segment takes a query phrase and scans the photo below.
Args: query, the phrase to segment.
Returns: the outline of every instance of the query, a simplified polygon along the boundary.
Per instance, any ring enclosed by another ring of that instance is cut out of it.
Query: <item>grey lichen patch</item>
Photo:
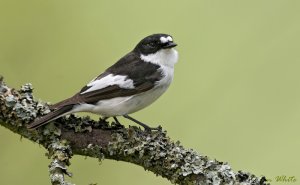
[[[47,124],[42,131],[44,136],[48,137],[50,139],[54,139],[60,136],[61,134],[61,129],[57,127],[52,123],[54,122]]]
[[[102,153],[103,148],[97,145],[90,144],[85,148],[83,150],[83,154],[85,154],[87,156],[94,156],[98,158],[99,162],[100,162],[105,159],[105,156],[103,152]]]
[[[267,179],[263,176],[259,178],[258,178],[254,175],[249,173],[249,172],[238,171],[235,175],[238,182],[240,182],[241,185],[250,184],[263,184],[267,182]]]
[[[0,83],[0,121],[2,121],[4,126],[16,132],[22,131],[21,135],[47,147],[51,142],[51,141],[61,137],[61,127],[57,127],[53,122],[58,122],[61,124],[65,122],[69,122],[63,126],[71,130],[75,130],[75,132],[91,132],[94,127],[100,126],[98,123],[88,117],[79,118],[72,115],[68,118],[61,118],[36,130],[30,131],[26,130],[26,125],[32,121],[37,117],[42,116],[50,112],[50,108],[47,104],[40,101],[35,100],[32,94],[34,89],[30,83],[23,85],[19,91],[8,87],[3,81],[3,78],[1,78]],[[101,127],[105,127],[105,124],[101,123]]]
[[[75,115],[71,114],[71,115],[64,118],[62,119],[68,122],[68,125],[64,125],[68,128],[80,133],[88,131],[89,132],[91,132],[93,127],[96,125],[96,122],[93,120],[88,116],[80,117],[76,117]]]
[[[20,91],[17,91],[6,86],[4,82],[2,81],[1,80],[0,87],[0,98],[1,102],[5,102],[5,104],[0,104],[1,112],[0,118],[4,121],[20,127],[25,123],[29,123],[30,122],[39,115],[43,115],[48,113],[50,111],[48,107],[46,106],[42,106],[40,102],[35,102],[32,95],[32,91],[33,89],[31,84],[29,83],[22,86]]]
[[[31,96],[32,91],[33,93],[33,88],[31,83],[26,83],[25,85],[21,86],[20,92],[25,93],[31,93],[29,95]]]
[[[157,174],[167,178],[172,182],[178,184],[234,184],[238,184],[236,180],[236,176],[229,165],[227,163],[223,163],[216,160],[211,160],[207,157],[202,155],[191,149],[186,149],[178,142],[172,142],[169,137],[166,136],[166,132],[152,132],[150,135],[138,129],[131,128],[126,132],[113,134],[113,140],[109,144],[107,150],[110,157],[114,158],[116,157],[123,160],[141,165],[147,170],[150,170]],[[255,179],[249,180],[250,176],[247,176],[247,179],[242,180],[248,182],[245,184],[265,184],[265,181],[253,176]]]
[[[59,119],[34,131],[27,130],[26,124],[39,116],[46,114],[50,111],[49,106],[41,101],[37,101],[33,98],[32,93],[33,89],[31,84],[25,84],[19,91],[12,89],[5,85],[2,78],[0,76],[0,124],[5,127],[18,134],[40,144],[49,150],[48,156],[52,159],[49,169],[52,184],[59,184],[72,185],[64,180],[64,175],[71,175],[67,170],[72,154],[71,146],[76,154],[95,157],[101,160],[105,157],[109,159],[121,160],[137,164],[163,177],[167,178],[172,182],[178,184],[241,184],[250,185],[267,184],[265,177],[258,177],[252,174],[240,171],[235,174],[228,164],[214,160],[202,155],[191,149],[186,149],[178,142],[174,142],[167,136],[165,131],[145,132],[135,126],[128,129],[113,124],[111,125],[104,120],[95,121],[87,117],[80,118],[73,115]],[[65,137],[68,141],[61,139]]]
[[[71,148],[68,144],[68,141],[64,140],[61,141],[57,140],[58,141],[53,141],[48,147],[49,155],[60,160],[60,161],[65,162],[68,166],[69,164],[69,159],[73,156]]]
[[[67,173],[67,166],[70,165],[70,160],[72,153],[70,146],[68,145],[66,141],[60,141],[61,132],[60,128],[56,127],[53,123],[49,124],[44,127],[37,130],[30,131],[26,129],[26,124],[34,120],[38,116],[44,115],[50,112],[48,105],[38,101],[35,101],[32,93],[33,89],[30,83],[23,85],[19,91],[10,88],[0,79],[0,121],[4,123],[2,125],[21,135],[45,146],[49,150],[49,154],[53,160],[49,166],[49,170],[52,184],[69,185],[72,185],[64,180],[64,174],[66,174],[71,177],[71,173]]]
[[[67,166],[71,165],[70,164],[70,159],[72,156],[72,152],[70,146],[69,146],[67,141],[63,140],[62,141],[56,140],[58,141],[53,141],[48,148],[49,152],[48,156],[52,158],[52,161],[49,166],[50,178],[52,184],[55,185],[72,185],[72,183],[65,182],[64,175],[72,176],[72,174],[67,171]]]

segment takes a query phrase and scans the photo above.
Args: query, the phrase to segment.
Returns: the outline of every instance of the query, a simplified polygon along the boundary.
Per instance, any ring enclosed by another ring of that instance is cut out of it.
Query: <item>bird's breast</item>
[[[165,89],[163,88],[167,89],[169,85],[170,85],[173,80],[174,74],[174,69],[173,67],[161,65],[159,69],[161,71],[162,77],[160,80],[155,83],[155,88],[160,88]]]

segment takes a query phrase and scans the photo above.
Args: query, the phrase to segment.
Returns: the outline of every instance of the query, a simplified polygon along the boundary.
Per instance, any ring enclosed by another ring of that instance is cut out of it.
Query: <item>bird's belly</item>
[[[160,87],[137,95],[126,97],[121,97],[115,98],[108,100],[102,100],[97,103],[94,108],[93,111],[94,112],[101,115],[106,116],[118,116],[133,113],[142,109],[153,103],[156,100],[165,92],[167,88],[164,88]]]
[[[172,81],[173,77],[173,68],[164,66],[162,66],[163,71],[165,76],[161,80],[157,82],[156,86],[152,89],[139,94],[125,97],[118,97],[110,99],[102,100],[98,101],[97,104],[80,104],[75,107],[71,112],[90,112],[104,116],[108,117],[115,116],[119,116],[127,114],[133,113],[142,109],[151,104],[161,96],[167,89]]]
[[[115,116],[119,116],[127,114],[133,113],[142,109],[154,102],[157,99],[166,91],[167,87],[168,86],[164,87],[158,87],[140,94],[131,96],[123,97],[119,97],[106,100],[102,100],[97,103],[96,105],[88,104],[83,104],[77,105],[77,107],[72,111],[75,112],[90,112],[104,116],[108,117]]]

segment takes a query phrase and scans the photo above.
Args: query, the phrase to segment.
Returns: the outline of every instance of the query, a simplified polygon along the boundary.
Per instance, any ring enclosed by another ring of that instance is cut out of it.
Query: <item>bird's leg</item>
[[[100,122],[103,122],[108,123],[107,120],[109,117],[100,117]]]
[[[114,126],[118,128],[124,128],[124,124],[123,126],[118,120],[117,117],[114,116],[113,118],[115,122],[115,125]]]
[[[133,118],[128,115],[123,115],[123,117],[132,121],[143,127],[146,131],[157,130],[161,130],[161,126],[155,127],[157,128],[150,127],[147,125]]]
[[[116,124],[118,125],[122,125],[123,126],[118,120],[117,117],[113,117],[113,119],[114,119]]]

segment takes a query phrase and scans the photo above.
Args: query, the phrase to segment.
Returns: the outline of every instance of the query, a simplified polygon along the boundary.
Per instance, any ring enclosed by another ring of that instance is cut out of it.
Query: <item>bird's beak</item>
[[[178,45],[176,43],[172,42],[167,42],[162,48],[166,49],[175,47]]]

